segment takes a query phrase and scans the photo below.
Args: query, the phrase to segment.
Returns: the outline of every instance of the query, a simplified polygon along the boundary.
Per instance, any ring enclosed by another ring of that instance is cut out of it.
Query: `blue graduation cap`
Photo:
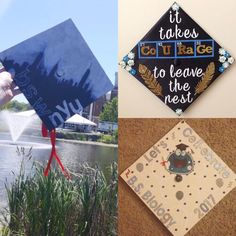
[[[78,113],[84,108],[112,89],[112,84],[80,33],[74,24],[70,19],[23,42],[0,53],[0,59],[6,70],[13,74],[15,83],[20,89],[41,119],[49,131],[61,125],[68,119],[76,113]]]

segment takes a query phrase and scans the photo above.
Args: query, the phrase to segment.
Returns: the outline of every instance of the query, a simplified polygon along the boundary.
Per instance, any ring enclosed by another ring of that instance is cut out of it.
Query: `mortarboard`
[[[83,108],[87,106],[111,90],[113,86],[102,68],[73,22],[70,19],[23,42],[0,53],[0,72],[6,70],[14,75],[14,81],[20,89],[43,122],[42,131],[43,137],[48,135],[47,130],[51,131],[50,134],[52,149],[49,161],[44,173],[47,177],[50,168],[53,157],[54,157],[67,177],[70,177],[57,154],[55,145],[56,139],[56,135],[55,128],[59,127],[68,119],[75,114],[81,112]]]
[[[145,86],[175,112],[180,115],[217,79],[234,61],[233,57],[223,48],[208,34],[175,2],[152,28],[123,59],[119,64]]]
[[[188,233],[192,227],[196,224],[206,215],[232,190],[236,187],[236,175],[227,165],[203,140],[185,121],[181,121],[151,147],[139,158],[121,174],[121,177],[146,206],[164,225],[174,236],[182,236]],[[177,146],[180,141],[191,148],[192,152],[187,152],[179,156],[175,154]]]
[[[182,143],[175,146],[182,151],[182,150],[186,150],[186,148],[190,146],[187,145]]]
[[[63,124],[68,119],[76,113],[79,113],[84,108],[112,89],[113,86],[102,68],[73,22],[70,19],[62,23],[33,37],[22,42],[15,46],[0,53],[0,60],[7,71],[11,72],[14,76],[15,82],[44,123],[49,131]]]

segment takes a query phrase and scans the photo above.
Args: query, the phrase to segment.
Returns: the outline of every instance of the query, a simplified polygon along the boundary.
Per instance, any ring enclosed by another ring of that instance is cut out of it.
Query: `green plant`
[[[117,144],[118,141],[118,129],[116,129],[113,134],[114,139]]]
[[[118,130],[116,130],[115,129],[114,134],[110,135],[111,134],[102,134],[100,139],[97,141],[100,142],[110,144],[117,144],[118,142]]]
[[[98,167],[92,168],[86,164],[81,165],[78,173],[71,173],[72,180],[65,178],[63,174],[57,170],[51,170],[48,177],[43,176],[43,166],[36,162],[32,165],[31,175],[26,176],[24,168],[24,162],[22,162],[20,174],[16,177],[14,182],[6,186],[8,197],[9,207],[1,214],[4,219],[3,223],[2,235],[33,235],[37,236],[44,235],[56,236],[93,235],[116,235],[117,209],[117,164],[113,163],[110,168],[110,175],[106,178],[103,173]]]
[[[26,111],[32,109],[32,106],[31,108],[30,104],[25,103],[17,101],[18,100],[13,100],[9,102],[3,106],[0,107],[0,110],[6,110],[4,109],[8,110],[15,111],[13,112]]]
[[[100,139],[97,141],[109,144],[113,143],[113,139],[112,135],[104,134],[102,134]]]
[[[101,121],[105,121],[116,122],[117,124],[118,120],[118,98],[116,97],[114,98],[109,102],[104,105],[104,109],[103,110],[100,114],[99,117]]]
[[[69,139],[73,140],[77,140],[86,141],[87,139],[85,134],[78,133],[74,132],[58,132],[57,135],[58,138]]]

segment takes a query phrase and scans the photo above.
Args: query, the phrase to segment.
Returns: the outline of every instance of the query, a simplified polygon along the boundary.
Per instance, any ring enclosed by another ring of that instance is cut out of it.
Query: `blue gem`
[[[129,58],[128,56],[125,56],[123,59],[124,62],[128,62]]]
[[[226,51],[224,55],[226,58],[230,57],[230,54],[227,52]]]
[[[129,72],[133,75],[137,74],[136,73],[136,70],[134,69],[133,69]]]
[[[225,71],[223,70],[225,70],[223,66],[219,68],[219,72],[221,72],[221,73]]]

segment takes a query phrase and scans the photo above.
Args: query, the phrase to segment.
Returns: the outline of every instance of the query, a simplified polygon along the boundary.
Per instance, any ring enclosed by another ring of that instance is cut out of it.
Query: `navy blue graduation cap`
[[[112,84],[80,33],[72,21],[68,20],[23,42],[0,53],[0,59],[6,70],[13,74],[15,82],[46,126],[49,131],[61,125],[69,118],[76,113],[78,113],[84,108],[112,89]]]
[[[130,73],[175,112],[180,115],[231,65],[234,61],[233,57],[223,48],[208,34],[175,2],[153,27],[123,59],[120,63],[121,67]]]

